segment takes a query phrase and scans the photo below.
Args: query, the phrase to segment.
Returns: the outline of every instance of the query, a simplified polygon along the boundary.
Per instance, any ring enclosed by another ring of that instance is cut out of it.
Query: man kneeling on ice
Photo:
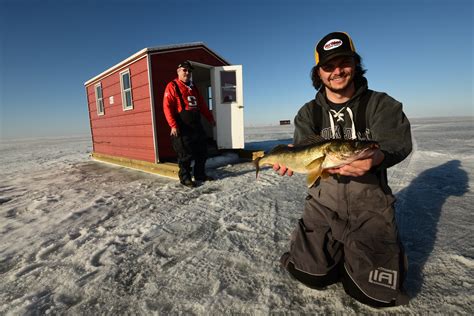
[[[384,93],[369,90],[361,63],[361,58],[356,52],[353,42],[347,33],[335,32],[327,35],[318,42],[315,49],[316,64],[311,71],[313,85],[318,92],[315,99],[307,103],[300,109],[295,118],[294,142],[296,146],[315,136],[330,140],[338,139],[349,140],[369,140],[378,143],[371,153],[342,166],[325,170],[326,176],[318,179],[309,188],[302,217],[291,237],[289,252],[284,253],[280,260],[282,265],[295,279],[312,288],[320,289],[337,282],[342,282],[345,292],[362,303],[375,307],[385,307],[406,304],[409,298],[403,291],[403,283],[407,268],[407,261],[400,241],[394,213],[394,198],[387,182],[387,168],[399,163],[408,156],[412,148],[410,125],[399,102]],[[274,163],[273,168],[281,174],[292,175],[293,171],[283,163]]]

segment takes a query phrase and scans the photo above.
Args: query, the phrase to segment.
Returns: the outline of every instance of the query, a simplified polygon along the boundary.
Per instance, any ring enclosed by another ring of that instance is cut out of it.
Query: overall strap
[[[313,114],[313,118],[314,126],[318,128],[320,133],[322,129],[322,120],[323,110],[322,106],[321,106],[314,101],[315,106],[314,107]]]
[[[175,88],[177,94],[180,100],[182,107],[183,110],[187,109],[186,108],[186,103],[185,103],[181,92],[179,88],[178,84],[174,79],[172,82]]]
[[[367,92],[361,97],[359,105],[357,109],[356,116],[356,121],[355,123],[357,131],[361,133],[365,134],[367,126],[366,115],[366,109],[371,96],[372,96],[373,91],[371,90],[367,90]]]

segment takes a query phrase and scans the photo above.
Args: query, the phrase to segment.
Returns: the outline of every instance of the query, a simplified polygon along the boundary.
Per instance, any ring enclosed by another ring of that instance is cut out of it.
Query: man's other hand
[[[171,130],[170,135],[173,136],[178,136],[179,134],[179,132],[177,128],[175,127],[173,128],[171,128]]]
[[[286,166],[276,163],[273,165],[273,169],[278,172],[281,176],[284,176],[286,173],[288,176],[292,176],[293,175],[293,171],[292,170],[287,168]],[[288,147],[294,147],[294,145],[292,144],[288,144]]]
[[[367,173],[371,168],[380,164],[384,160],[384,156],[383,152],[378,149],[373,151],[373,152],[369,157],[362,159],[354,161],[350,163],[339,168],[335,168],[327,169],[326,171],[331,174],[339,174],[345,176],[359,177]]]
[[[281,176],[284,176],[286,173],[288,176],[292,176],[293,175],[293,171],[292,170],[287,168],[286,166],[276,163],[273,165],[273,169],[278,172]]]

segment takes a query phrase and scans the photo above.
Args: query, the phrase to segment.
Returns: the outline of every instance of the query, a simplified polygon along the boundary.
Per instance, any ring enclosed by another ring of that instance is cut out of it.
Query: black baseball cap
[[[189,70],[193,70],[194,69],[190,62],[187,60],[179,64],[177,68],[185,68]]]
[[[323,64],[333,58],[341,56],[348,56],[353,57],[356,53],[355,47],[351,38],[347,33],[343,32],[332,32],[327,35],[320,40],[316,46],[315,51],[315,56],[316,66]]]

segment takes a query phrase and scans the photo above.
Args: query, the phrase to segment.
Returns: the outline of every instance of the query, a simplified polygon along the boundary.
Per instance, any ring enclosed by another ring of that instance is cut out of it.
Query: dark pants
[[[188,180],[192,180],[192,173],[196,180],[202,180],[206,178],[205,168],[205,164],[207,157],[207,149],[206,136],[204,135],[204,131],[195,131],[192,134],[182,131],[178,137],[171,136],[173,148],[177,154],[177,158],[179,167],[179,178],[181,182]],[[193,173],[191,171],[191,164],[194,159],[194,164]]]
[[[398,234],[393,214],[394,210],[389,199],[384,207],[367,210],[352,210],[348,217],[344,211],[336,212],[318,202],[322,196],[317,199],[312,196],[308,196],[302,218],[293,233],[290,245],[290,252],[282,256],[281,263],[293,277],[308,286],[317,289],[341,281],[347,293],[362,303],[376,307],[382,307],[406,304],[408,299],[402,291],[402,285],[406,269],[406,260],[402,246],[398,238]],[[319,192],[315,189],[317,197]]]

